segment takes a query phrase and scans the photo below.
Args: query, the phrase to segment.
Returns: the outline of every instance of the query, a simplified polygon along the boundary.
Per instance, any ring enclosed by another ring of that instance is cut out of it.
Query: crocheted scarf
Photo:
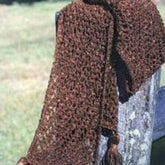
[[[40,122],[29,150],[25,158],[21,159],[17,164],[32,165],[98,165],[98,151],[101,134],[109,138],[108,148],[102,160],[102,165],[119,165],[122,161],[117,148],[120,139],[117,131],[118,119],[118,102],[126,102],[140,87],[165,61],[165,29],[156,6],[149,0],[79,0],[70,4],[60,11],[58,26],[55,58],[45,99]]]

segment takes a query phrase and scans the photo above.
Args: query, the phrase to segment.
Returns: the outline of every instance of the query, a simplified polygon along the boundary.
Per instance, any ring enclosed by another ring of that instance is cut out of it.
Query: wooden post
[[[165,112],[164,114],[165,110],[165,86],[164,86],[160,88],[158,94],[157,101],[156,110],[154,124],[153,140],[154,141],[155,141],[165,136]]]
[[[123,161],[122,165],[149,165],[150,163],[151,148],[154,120],[156,104],[156,99],[159,87],[160,77],[160,70],[159,70],[146,82],[134,96],[130,98],[128,102],[124,104],[119,103],[119,112],[118,116],[119,118],[118,129],[121,139],[119,146],[119,151],[121,154]],[[106,150],[106,148],[107,138],[106,138],[102,136],[100,144],[99,161],[100,159],[99,164],[101,164],[101,160]]]
[[[153,132],[154,120],[156,105],[157,96],[159,88],[160,78],[160,70],[159,70],[148,80],[134,96],[130,98],[129,102],[128,102],[124,104],[120,104],[119,109],[119,123],[118,127],[121,138],[121,141],[119,145],[119,150],[122,155],[123,161],[123,165],[149,165],[150,163],[151,148],[152,142],[152,136]]]
[[[61,14],[59,12],[55,12],[55,35],[56,33],[55,39],[57,35],[58,25],[59,14]]]

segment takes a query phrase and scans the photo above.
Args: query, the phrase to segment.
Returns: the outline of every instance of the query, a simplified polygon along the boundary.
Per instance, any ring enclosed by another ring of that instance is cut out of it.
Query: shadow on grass
[[[164,137],[160,139],[154,142],[153,141],[152,147],[151,160],[151,164],[149,165],[165,165],[165,137]]]
[[[68,1],[72,1],[70,0],[0,0],[0,4],[11,5],[15,2],[22,4],[25,4],[30,5],[36,2],[46,1],[53,2],[57,2]]]

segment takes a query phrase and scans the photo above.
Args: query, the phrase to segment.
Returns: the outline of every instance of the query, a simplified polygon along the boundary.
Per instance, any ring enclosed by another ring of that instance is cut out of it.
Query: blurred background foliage
[[[55,23],[54,14],[68,4],[71,0],[25,0],[16,0],[0,0],[0,165],[13,165],[20,157],[25,155],[29,147],[39,120],[47,86],[54,56],[55,44]],[[157,2],[162,17],[165,21],[165,6],[162,2]],[[161,86],[165,84],[165,70],[163,67],[161,82]]]

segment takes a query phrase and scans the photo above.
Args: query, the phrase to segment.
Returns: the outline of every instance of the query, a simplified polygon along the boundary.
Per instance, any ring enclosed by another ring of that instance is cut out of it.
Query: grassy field
[[[29,6],[27,5],[23,5],[15,4],[11,6],[0,5],[0,165],[13,165],[21,156],[25,155],[30,144],[37,126],[41,111],[45,93],[47,86],[54,56],[55,42],[54,15],[55,11],[58,11],[70,1],[60,1],[56,0],[56,2],[39,2]],[[160,10],[163,17],[165,20],[165,7],[160,5]],[[165,84],[165,77],[162,76],[161,85]],[[165,74],[165,69],[163,69],[163,73]]]
[[[38,124],[44,98],[45,92],[49,78],[50,70],[51,69],[54,55],[55,44],[54,13],[63,7],[69,2],[39,2],[41,3],[36,3],[30,6],[14,4],[13,6],[0,6],[0,53],[0,165],[13,165],[18,159],[26,153],[34,134],[34,132]]]

